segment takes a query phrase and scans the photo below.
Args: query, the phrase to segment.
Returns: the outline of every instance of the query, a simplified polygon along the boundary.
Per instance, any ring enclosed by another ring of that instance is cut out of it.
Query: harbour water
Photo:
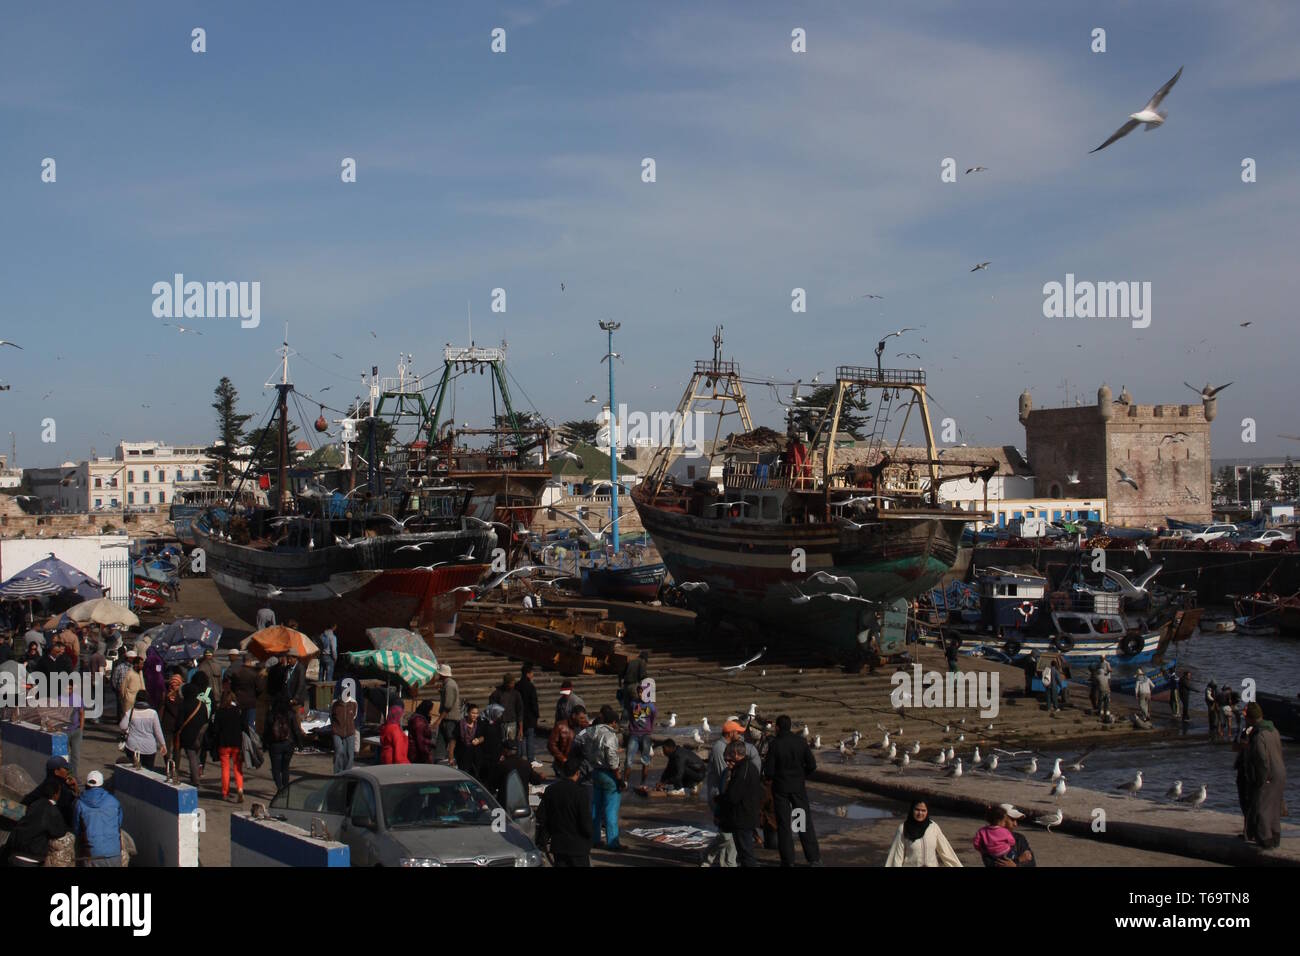
[[[1259,691],[1282,694],[1300,694],[1300,642],[1280,637],[1246,637],[1233,634],[1203,633],[1188,641],[1179,657],[1179,670],[1189,669],[1193,672],[1192,715],[1185,737],[1157,740],[1146,746],[1099,748],[1086,759],[1084,772],[1066,775],[1069,784],[1105,791],[1131,779],[1137,770],[1143,771],[1144,786],[1140,799],[1162,800],[1175,780],[1182,780],[1184,793],[1193,792],[1202,784],[1207,785],[1207,808],[1238,811],[1234,764],[1235,753],[1227,743],[1209,743],[1207,710],[1203,698],[1205,686],[1212,678],[1217,686],[1227,683],[1240,691],[1244,679],[1253,679]],[[1300,768],[1300,743],[1283,739],[1285,759],[1290,771],[1286,789],[1288,806],[1300,807]],[[1158,723],[1173,726],[1167,702],[1153,702],[1153,713]],[[1076,756],[1077,751],[1050,756]]]

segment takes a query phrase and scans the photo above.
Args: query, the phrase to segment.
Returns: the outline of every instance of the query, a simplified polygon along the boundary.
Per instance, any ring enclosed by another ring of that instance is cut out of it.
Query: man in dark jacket
[[[501,746],[500,758],[495,767],[485,773],[496,797],[501,804],[509,810],[515,809],[508,803],[509,785],[509,778],[513,775],[517,777],[524,800],[527,805],[528,785],[541,785],[545,779],[532,768],[530,762],[519,756],[515,741],[504,741]]]
[[[535,666],[530,663],[524,663],[521,668],[521,677],[516,688],[522,702],[521,723],[522,721],[521,756],[531,764],[535,759],[534,738],[540,715],[538,695],[536,687],[532,681]]]
[[[667,764],[655,786],[656,790],[690,789],[702,783],[706,775],[706,764],[700,757],[688,748],[678,746],[674,738],[668,738],[662,743],[663,751],[667,759]]]
[[[489,704],[499,704],[504,709],[498,721],[502,740],[518,740],[522,719],[523,702],[520,694],[515,686],[515,679],[513,675],[507,674],[503,676],[502,682],[492,693],[489,698]]]
[[[5,847],[6,860],[9,866],[26,867],[42,867],[49,848],[49,842],[67,835],[69,827],[58,807],[64,786],[61,778],[51,777],[38,788],[38,797],[28,808],[23,818],[12,831]]]
[[[638,691],[640,684],[648,675],[648,651],[642,650],[638,657],[631,660],[626,665],[620,680],[619,699],[624,709],[625,714],[629,713],[633,702],[638,698]]]
[[[307,684],[305,672],[305,667],[300,661],[296,653],[290,651],[286,656],[286,669],[284,677],[284,690],[290,701],[305,707],[307,703]]]
[[[736,740],[728,744],[725,754],[728,768],[727,783],[719,798],[719,826],[722,831],[731,834],[735,842],[739,866],[744,867],[758,866],[754,850],[754,830],[759,826],[762,786],[759,772],[748,758],[744,741]]]
[[[550,849],[556,867],[589,867],[593,836],[591,803],[587,789],[576,782],[583,766],[580,756],[574,755],[563,767],[562,773],[543,793],[538,811],[539,833],[539,844]]]
[[[256,721],[258,688],[260,679],[258,674],[251,666],[252,655],[246,652],[241,665],[228,670],[226,676],[230,683],[230,690],[235,695],[237,706],[241,710],[246,726],[253,728]]]
[[[46,760],[46,777],[35,789],[22,798],[21,803],[29,807],[38,804],[57,788],[58,792],[57,806],[67,827],[71,829],[78,793],[76,778],[71,775],[68,762],[63,756],[53,756]]]
[[[794,866],[793,829],[798,830],[805,858],[810,865],[820,864],[820,851],[814,828],[806,788],[806,777],[816,771],[816,761],[808,745],[801,735],[792,733],[790,716],[781,714],[776,721],[777,734],[768,747],[764,765],[764,776],[772,782],[774,809],[777,820],[778,842],[782,866]],[[796,814],[800,826],[792,827]]]

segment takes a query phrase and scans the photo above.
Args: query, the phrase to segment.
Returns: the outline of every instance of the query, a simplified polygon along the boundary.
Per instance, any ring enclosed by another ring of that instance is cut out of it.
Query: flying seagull
[[[1207,383],[1202,389],[1198,389],[1188,383],[1184,382],[1186,386],[1199,393],[1203,400],[1208,400],[1216,397],[1218,393],[1230,386],[1232,382],[1227,383],[1221,386],[1214,387]]]
[[[855,582],[851,577],[833,575],[828,572],[819,570],[808,577],[810,580],[829,585],[841,585],[854,594],[858,594],[858,588]]]
[[[1073,485],[1080,483],[1077,470],[1066,474],[1067,483]]]
[[[680,590],[689,592],[698,590],[703,593],[709,591],[709,586],[707,582],[699,581],[687,581],[678,586]]]
[[[587,403],[596,404],[599,400],[595,394],[594,394],[584,401]]]
[[[983,270],[987,270],[987,267],[991,264],[991,260],[977,263],[970,271],[971,272],[979,271]]]
[[[1116,467],[1115,469],[1119,476],[1118,482],[1122,484],[1128,484],[1135,490],[1139,489],[1138,483],[1122,468]]]
[[[1167,113],[1158,107],[1180,77],[1183,70],[1181,65],[1176,74],[1154,94],[1145,106],[1139,111],[1130,115],[1128,121],[1099,146],[1089,153],[1096,153],[1131,132],[1139,126],[1144,124],[1147,131],[1154,129],[1165,122]]]
[[[742,671],[762,657],[766,649],[764,646],[760,651],[747,660],[737,665],[727,666],[720,668],[725,671],[737,672]]]
[[[876,294],[865,294],[858,297],[858,298],[879,299],[883,299],[883,296]]]
[[[21,349],[22,351],[23,347],[11,341],[0,339],[0,346],[5,346],[5,345],[16,348]]]
[[[987,171],[987,167],[980,166],[976,166],[972,167],[965,170],[965,174],[969,175],[969,174],[983,171]]]
[[[1238,324],[1240,327],[1244,328],[1249,326],[1253,324],[1253,320],[1249,321],[1246,321]]]

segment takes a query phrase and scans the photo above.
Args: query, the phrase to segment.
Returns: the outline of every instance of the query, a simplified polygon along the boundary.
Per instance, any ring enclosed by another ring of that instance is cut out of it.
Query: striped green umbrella
[[[350,660],[359,665],[373,667],[397,677],[414,690],[431,681],[436,676],[438,665],[436,659],[390,650],[372,650],[347,653]]]

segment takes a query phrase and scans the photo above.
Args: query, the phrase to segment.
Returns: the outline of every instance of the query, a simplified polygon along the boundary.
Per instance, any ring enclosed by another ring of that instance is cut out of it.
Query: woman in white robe
[[[899,826],[885,862],[885,867],[962,867],[961,863],[938,825],[929,818],[927,804],[923,801],[916,801],[912,806],[905,821]]]

